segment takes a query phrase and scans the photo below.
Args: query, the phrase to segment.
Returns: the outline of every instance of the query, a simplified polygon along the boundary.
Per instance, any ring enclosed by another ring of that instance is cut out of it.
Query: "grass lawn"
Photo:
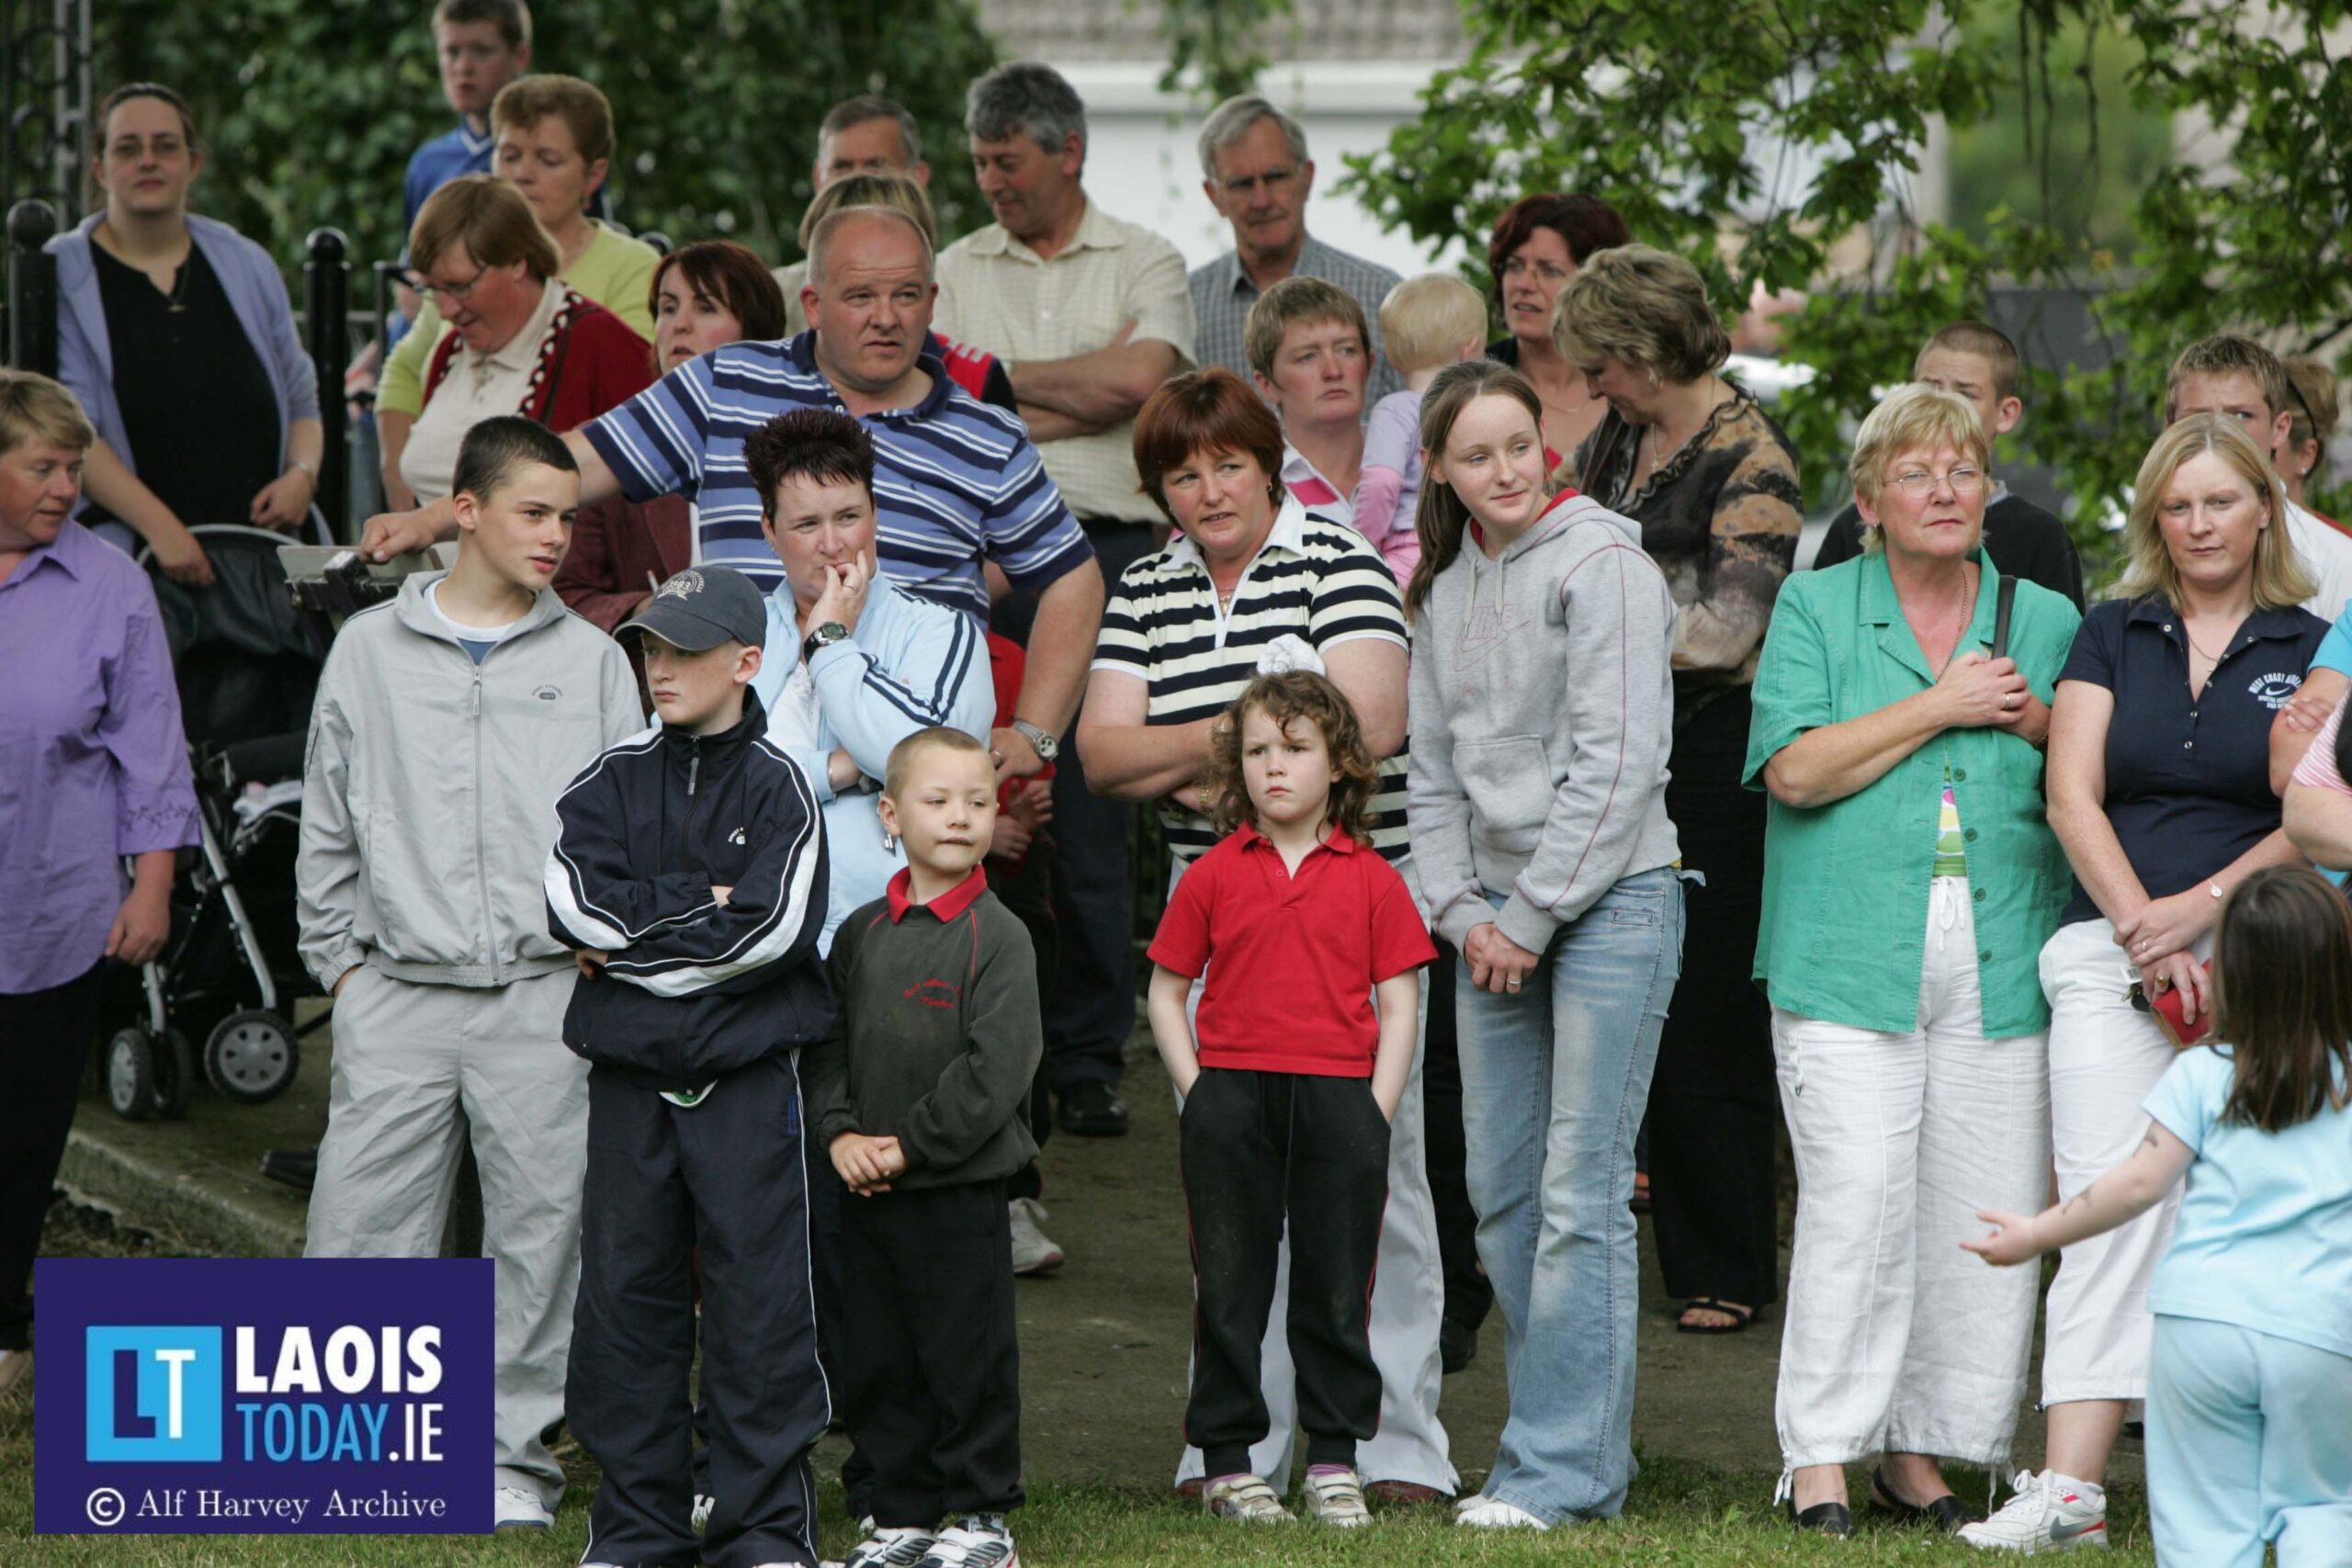
[[[1906,1530],[1871,1528],[1849,1543],[1797,1535],[1768,1506],[1775,1478],[1770,1471],[1713,1469],[1677,1460],[1648,1460],[1621,1520],[1537,1536],[1456,1531],[1444,1506],[1379,1513],[1374,1529],[1348,1535],[1305,1526],[1249,1529],[1214,1522],[1167,1495],[1095,1485],[1057,1485],[1033,1464],[1031,1502],[1012,1521],[1026,1562],[1044,1568],[1221,1568],[1225,1564],[1378,1565],[1657,1564],[1906,1563],[1992,1564],[1970,1549]],[[571,1568],[584,1547],[594,1467],[573,1450],[566,1456],[574,1483],[551,1533],[499,1537],[33,1536],[31,1404],[21,1387],[0,1405],[0,1568],[438,1568],[445,1563]],[[43,1248],[53,1256],[174,1256],[186,1251],[166,1238],[119,1229],[95,1212],[61,1205],[52,1214]],[[2143,1495],[2135,1485],[2111,1491],[2109,1562],[2122,1568],[2154,1563]],[[836,1438],[821,1450],[823,1547],[836,1556],[855,1541],[833,1473],[843,1449]],[[1986,1478],[1954,1466],[1949,1475],[1964,1498],[1982,1500]],[[1858,1499],[1868,1485],[1867,1470],[1857,1466],[1852,1481]],[[1046,1433],[1031,1432],[1036,1450],[1055,1450]]]

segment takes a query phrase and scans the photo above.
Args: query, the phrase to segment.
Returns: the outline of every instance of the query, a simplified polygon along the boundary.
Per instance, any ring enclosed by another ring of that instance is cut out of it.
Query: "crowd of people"
[[[1406,279],[1307,233],[1315,170],[1302,127],[1261,96],[1229,99],[1201,129],[1202,189],[1235,243],[1203,267],[1094,199],[1085,105],[1055,70],[1014,62],[972,84],[964,130],[991,223],[943,246],[914,118],[883,97],[849,98],[823,118],[797,265],[713,238],[659,255],[605,216],[619,128],[589,82],[534,73],[520,0],[439,0],[432,24],[456,130],[419,149],[406,188],[411,306],[374,388],[389,504],[361,543],[379,561],[455,536],[456,559],[341,627],[310,724],[298,880],[303,959],[335,1003],[332,1103],[310,1208],[310,1256],[435,1257],[469,1145],[496,1275],[494,1515],[501,1529],[548,1525],[565,1485],[546,1435],[563,1420],[600,1466],[587,1563],[815,1564],[811,1445],[841,1420],[859,1568],[1013,1568],[1022,1482],[1014,1277],[1060,1267],[1036,1156],[1049,1135],[1118,1136],[1138,1001],[1176,1095],[1198,1313],[1174,1486],[1239,1522],[1319,1521],[1450,1498],[1462,1529],[1549,1530],[1619,1514],[1634,1481],[1638,1210],[1687,1335],[1741,1334],[1780,1302],[1781,1494],[1799,1529],[1853,1533],[1847,1466],[1871,1461],[1870,1507],[1982,1547],[2032,1553],[2105,1545],[2107,1467],[2134,1403],[2145,1402],[2150,1506],[2165,1563],[2341,1563],[2352,1489],[2352,906],[2309,866],[2352,868],[2352,536],[2301,504],[2338,413],[2332,377],[2233,334],[2184,346],[2129,504],[2122,580],[2093,602],[2064,524],[1996,479],[1994,444],[2025,417],[2015,345],[1980,321],[1943,326],[1838,457],[1800,454],[1741,382],[1700,275],[1590,195],[1530,194],[1495,225],[1489,296],[1441,274]],[[101,211],[60,240],[62,376],[0,373],[0,654],[61,672],[4,699],[32,765],[0,845],[0,1034],[72,1043],[91,1033],[103,964],[153,957],[196,812],[153,596],[125,550],[196,586],[210,572],[191,522],[308,527],[322,426],[282,283],[260,249],[188,208],[203,145],[177,93],[132,84],[105,101]],[[28,1274],[82,1062],[68,1049],[10,1054],[0,1095],[0,1384],[29,1367]],[[1481,1488],[1463,1495],[1440,1403],[1498,1307],[1510,1414]],[[2043,1459],[1987,1517],[1956,1496],[1943,1462],[2008,1470],[2041,1292],[2019,1262],[2048,1248]],[[1137,973],[1136,806],[1158,809],[1167,905]],[[1799,571],[1806,477],[1839,462],[1854,498]],[[1784,1303],[1775,1148],[1785,1127],[1798,1185]]]

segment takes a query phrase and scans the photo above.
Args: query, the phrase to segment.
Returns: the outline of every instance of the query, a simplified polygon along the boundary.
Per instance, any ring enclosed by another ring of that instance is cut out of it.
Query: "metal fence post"
[[[8,211],[7,324],[8,365],[54,378],[58,366],[56,260],[43,247],[57,231],[57,216],[46,201],[28,197],[15,204]]]
[[[347,239],[339,230],[322,226],[306,238],[305,288],[308,346],[314,363],[324,437],[316,498],[334,537],[349,542],[349,459],[346,403],[342,381],[350,353],[347,307]]]

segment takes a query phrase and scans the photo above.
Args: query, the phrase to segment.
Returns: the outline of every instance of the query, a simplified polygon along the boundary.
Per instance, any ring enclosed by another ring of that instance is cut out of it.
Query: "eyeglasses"
[[[443,297],[458,305],[464,305],[483,277],[491,268],[489,264],[482,264],[469,279],[458,284],[437,283],[420,277],[416,284],[422,291]]]
[[[1230,196],[1250,196],[1262,186],[1270,196],[1285,188],[1296,178],[1298,171],[1295,168],[1277,168],[1260,175],[1237,176],[1219,181],[1221,188]]]
[[[1984,486],[1984,476],[1981,470],[1969,467],[1954,468],[1940,477],[1920,469],[1907,470],[1894,477],[1890,483],[1909,497],[1917,498],[1931,493],[1939,484],[1948,485],[1955,495],[1969,496],[1981,492]]]

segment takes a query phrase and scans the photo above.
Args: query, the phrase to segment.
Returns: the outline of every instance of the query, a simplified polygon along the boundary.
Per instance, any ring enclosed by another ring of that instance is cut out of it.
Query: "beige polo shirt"
[[[1023,361],[1060,359],[1105,348],[1128,320],[1136,322],[1130,342],[1159,341],[1176,349],[1180,369],[1193,366],[1195,349],[1194,310],[1182,256],[1170,243],[1150,230],[1114,218],[1090,200],[1071,244],[1047,261],[994,223],[950,245],[938,258],[940,294],[934,326],[940,333],[1019,366]],[[1155,520],[1158,511],[1138,491],[1131,421],[1097,434],[1038,444],[1041,459],[1072,512],[1082,519]]]

